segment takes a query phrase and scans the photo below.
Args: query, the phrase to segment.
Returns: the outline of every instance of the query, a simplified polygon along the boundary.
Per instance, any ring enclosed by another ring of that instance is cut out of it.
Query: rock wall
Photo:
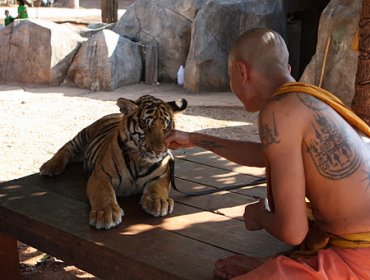
[[[185,87],[193,92],[204,91],[212,91],[229,90],[229,78],[227,68],[227,62],[229,53],[233,44],[240,34],[254,27],[261,26],[272,28],[285,36],[285,17],[283,13],[282,1],[277,0],[265,1],[250,1],[241,0],[237,1],[211,0],[205,3],[196,16],[192,25],[191,44],[185,67]]]
[[[0,31],[0,68],[0,82],[5,83],[19,82],[28,83],[54,85],[58,85],[62,82],[69,67],[80,45],[85,40],[81,36],[72,29],[52,22],[40,20],[15,20],[13,24],[9,25]]]
[[[97,91],[101,90],[110,91],[128,84],[139,83],[141,79],[142,65],[142,59],[139,45],[125,38],[110,30],[102,30],[90,37],[89,40],[83,43],[67,73],[66,80],[72,82],[81,88],[86,88],[92,91]]]
[[[332,0],[324,10],[320,19],[319,31],[316,53],[302,75],[300,81],[306,82],[319,85],[322,70],[324,62],[325,51],[329,37],[331,41],[327,54],[325,71],[323,76],[322,87],[332,92],[344,102],[349,107],[354,95],[354,91],[355,77],[357,69],[358,52],[352,49],[352,45],[355,34],[358,29],[362,0]]]
[[[89,38],[88,42],[71,27],[40,20],[17,20],[0,31],[0,52],[7,55],[0,55],[0,82],[5,83],[19,82],[58,85],[64,80],[71,82],[78,86],[92,90],[112,90],[127,84],[140,82],[143,76],[143,65],[145,61],[145,48],[140,49],[140,45],[155,43],[159,46],[158,57],[158,77],[160,82],[175,82],[179,65],[185,65],[185,88],[193,92],[229,90],[229,79],[227,71],[227,58],[233,43],[242,32],[257,26],[265,26],[276,30],[286,39],[286,0],[156,0],[136,0],[116,24],[91,27],[80,33]],[[321,15],[316,53],[302,75],[301,80],[318,85],[320,78],[327,40],[331,39],[322,86],[331,91],[349,105],[353,97],[358,53],[350,48],[357,29],[361,7],[361,0],[332,0]]]
[[[158,60],[158,76],[159,80],[164,82],[175,81],[177,71],[180,65],[185,63],[189,49],[192,21],[205,0],[184,0],[180,1],[164,0],[159,0],[155,1],[149,0],[137,0],[134,4],[130,5],[126,12],[117,23],[113,29],[114,31],[122,36],[127,37],[135,41],[139,41],[144,44],[158,44],[159,49]]]
[[[132,4],[113,29],[117,33],[121,35],[144,43],[158,43],[159,49],[158,75],[160,81],[174,82],[180,65],[185,65],[185,88],[195,92],[203,90],[229,90],[229,80],[227,72],[227,57],[232,44],[241,33],[255,26],[268,26],[285,35],[285,15],[283,11],[283,0],[237,0],[233,1],[227,0],[184,0],[180,1],[162,0],[155,1],[147,0],[138,0]]]

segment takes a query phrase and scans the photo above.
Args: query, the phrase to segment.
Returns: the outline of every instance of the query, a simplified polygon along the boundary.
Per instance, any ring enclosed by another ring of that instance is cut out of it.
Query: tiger
[[[89,224],[97,229],[109,229],[121,223],[124,212],[117,202],[117,196],[128,196],[134,194],[141,194],[140,204],[144,211],[156,217],[164,216],[173,212],[175,202],[169,196],[173,173],[170,169],[173,158],[170,152],[164,144],[165,130],[175,128],[174,115],[187,109],[187,102],[185,98],[167,102],[150,95],[140,96],[136,101],[123,98],[118,98],[117,102],[120,112],[104,116],[90,125],[81,130],[76,136],[61,147],[52,158],[45,162],[40,168],[40,175],[45,176],[52,176],[61,174],[69,163],[78,161],[83,162],[84,169],[88,176],[86,190],[91,209],[89,215]]]

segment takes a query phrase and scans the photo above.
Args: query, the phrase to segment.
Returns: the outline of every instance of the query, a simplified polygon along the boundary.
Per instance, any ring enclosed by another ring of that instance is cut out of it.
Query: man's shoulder
[[[313,110],[309,108],[306,103],[302,101],[302,97],[306,94],[294,93],[287,93],[271,98],[266,104],[260,112],[259,118],[260,124],[270,123],[272,119],[281,129],[287,132],[283,135],[298,135],[303,133],[314,116]]]
[[[315,97],[305,93],[299,92],[292,92],[290,93],[286,93],[277,95],[272,97],[266,104],[260,112],[273,109],[276,110],[285,110],[289,109],[289,111],[293,113],[296,109],[298,113],[304,111],[320,111],[325,109],[329,107],[326,103],[319,99]]]
[[[284,111],[288,111],[293,114],[296,110],[297,114],[302,108],[301,108],[303,104],[300,100],[300,93],[285,93],[287,94],[283,94],[276,96],[271,97],[262,109],[260,114],[263,114],[272,110],[277,112]]]

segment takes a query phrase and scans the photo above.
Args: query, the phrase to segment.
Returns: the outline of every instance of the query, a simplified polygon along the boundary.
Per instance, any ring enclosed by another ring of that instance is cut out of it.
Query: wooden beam
[[[0,232],[0,275],[5,276],[7,280],[20,280],[20,276],[19,257],[17,245],[17,240],[6,234]]]
[[[101,9],[102,21],[104,23],[110,23],[117,22],[118,18],[118,1],[116,0],[102,0],[100,1],[101,5]]]

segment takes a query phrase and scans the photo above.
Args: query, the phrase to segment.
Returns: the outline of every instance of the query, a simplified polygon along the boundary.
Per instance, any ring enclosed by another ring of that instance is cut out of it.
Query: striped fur
[[[108,115],[98,120],[78,133],[73,139],[68,142],[48,161],[41,166],[40,175],[52,176],[62,173],[68,163],[76,161],[83,161],[85,169],[89,175],[87,186],[87,194],[92,208],[90,214],[90,224],[95,227],[108,229],[120,223],[123,212],[116,200],[116,195],[129,195],[137,193],[143,193],[141,201],[142,206],[145,211],[155,216],[161,216],[171,213],[173,209],[173,200],[168,197],[170,182],[169,163],[173,158],[163,143],[165,130],[174,128],[173,113],[185,110],[187,103],[185,99],[174,102],[165,102],[152,96],[146,95],[134,101],[123,98],[117,99],[117,104],[120,108],[121,113]]]

